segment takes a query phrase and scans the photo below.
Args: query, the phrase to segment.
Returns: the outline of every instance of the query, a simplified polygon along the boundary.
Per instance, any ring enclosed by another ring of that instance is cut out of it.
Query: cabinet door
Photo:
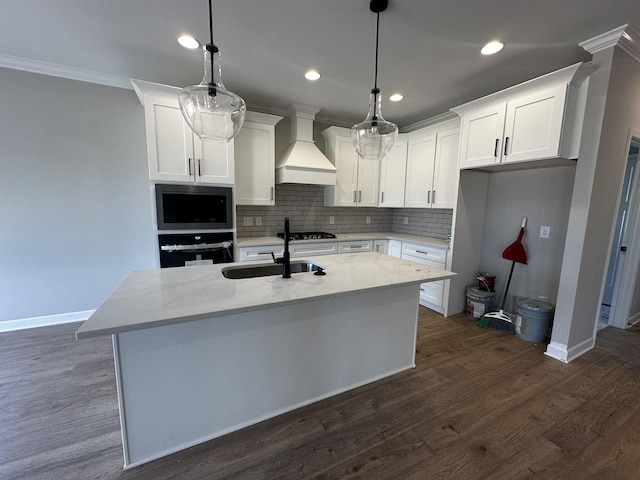
[[[442,132],[437,134],[436,153],[434,169],[433,189],[431,197],[431,206],[435,208],[455,208],[457,197],[457,188],[459,172],[457,163],[460,132],[458,128]]]
[[[378,203],[378,192],[380,165],[380,161],[370,160],[365,160],[357,156],[358,165],[357,184],[357,206],[376,207]],[[350,147],[353,148],[353,143]]]
[[[161,181],[169,181],[192,182],[194,178],[195,164],[192,139],[192,132],[184,120],[177,101],[169,98],[149,97],[145,100],[145,108],[148,158],[150,179]]]
[[[389,247],[389,241],[387,240],[375,240],[374,243],[374,250],[375,252],[388,255]]]
[[[503,156],[502,162],[506,163],[551,158],[558,156],[562,129],[563,115],[567,90],[567,85],[562,85],[511,99],[507,105],[504,139]]]
[[[425,208],[429,207],[433,182],[433,177],[436,146],[436,133],[410,136],[408,145],[405,199],[404,207],[411,208]]]
[[[192,135],[194,146],[194,155],[196,159],[196,182],[204,184],[234,184],[234,140],[227,142],[222,142],[202,141],[197,136]]]
[[[462,117],[459,163],[459,169],[487,166],[500,163],[505,116],[506,102],[500,102],[467,114]]]
[[[335,165],[337,169],[336,183],[334,192],[334,206],[356,206],[357,202],[357,194],[358,158],[349,135],[340,135],[335,137]]]
[[[243,127],[234,139],[234,156],[236,175],[235,191],[236,195],[236,204],[241,205],[275,205],[275,159],[273,126],[245,121]]]
[[[395,143],[390,151],[381,162],[380,169],[380,196],[379,207],[404,207],[407,149],[408,143],[406,139],[398,139]]]
[[[397,240],[389,240],[388,245],[388,255],[395,257],[400,258],[402,253],[401,248],[402,250],[402,242]]]

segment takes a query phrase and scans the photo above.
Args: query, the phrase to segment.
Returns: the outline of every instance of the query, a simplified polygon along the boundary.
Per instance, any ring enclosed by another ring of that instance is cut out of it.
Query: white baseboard
[[[86,311],[74,312],[44,316],[5,321],[0,322],[0,333],[5,332],[25,329],[38,327],[55,325],[74,322],[85,321],[93,314],[95,310],[88,310]]]
[[[565,363],[569,363],[593,348],[595,345],[595,337],[592,337],[570,348],[563,344],[556,342],[550,342],[545,353],[545,355]]]

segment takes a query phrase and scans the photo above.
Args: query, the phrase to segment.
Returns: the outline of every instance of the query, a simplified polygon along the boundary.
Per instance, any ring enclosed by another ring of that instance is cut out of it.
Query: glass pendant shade
[[[223,142],[229,142],[240,130],[244,122],[246,111],[246,105],[243,99],[225,88],[221,79],[221,68],[218,48],[214,45],[208,44],[203,47],[204,57],[204,76],[202,82],[198,85],[186,87],[182,90],[178,97],[181,110],[186,121],[195,134],[203,140]]]
[[[394,124],[385,120],[381,114],[381,97],[379,88],[371,89],[369,111],[364,121],[355,125],[351,129],[351,137],[356,151],[363,159],[372,160],[381,160],[387,154],[394,144],[398,134],[398,127]]]

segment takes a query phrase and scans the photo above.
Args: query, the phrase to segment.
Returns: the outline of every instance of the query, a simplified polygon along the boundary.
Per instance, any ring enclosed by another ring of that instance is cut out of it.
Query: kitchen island
[[[112,334],[113,341],[125,468],[132,467],[415,366],[415,345],[420,283],[450,278],[454,273],[376,253],[359,253],[314,259],[325,269],[326,275],[318,276],[311,273],[294,273],[290,279],[274,276],[233,280],[224,278],[221,271],[232,264],[224,264],[133,272],[77,331],[77,339]]]

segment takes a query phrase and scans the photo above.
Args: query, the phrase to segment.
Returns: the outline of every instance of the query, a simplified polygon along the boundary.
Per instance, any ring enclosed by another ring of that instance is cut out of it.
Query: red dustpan
[[[526,253],[524,247],[521,242],[524,235],[527,218],[528,217],[524,217],[522,222],[520,231],[517,240],[510,245],[504,250],[502,254],[502,258],[518,263],[527,264],[527,258]]]

